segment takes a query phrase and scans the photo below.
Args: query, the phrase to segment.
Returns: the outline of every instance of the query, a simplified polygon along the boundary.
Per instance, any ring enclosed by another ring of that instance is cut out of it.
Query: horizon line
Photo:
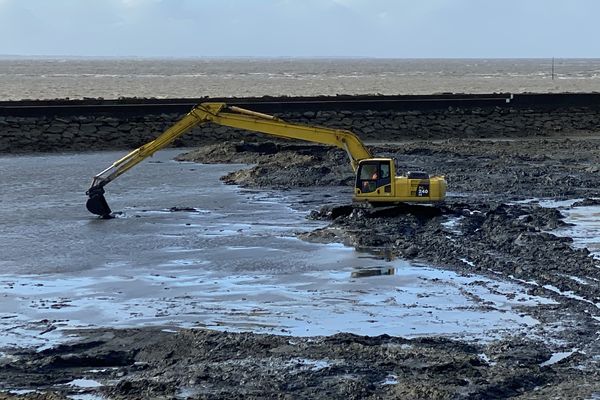
[[[33,54],[0,54],[0,59],[109,59],[174,60],[213,59],[213,60],[242,59],[262,59],[266,60],[281,59],[297,59],[312,60],[316,59],[379,60],[548,60],[552,59],[557,60],[598,60],[600,57],[558,57],[554,56],[542,57],[446,57],[394,57],[372,56],[299,56],[283,55],[279,56],[249,55],[223,56],[225,55],[179,56],[149,55],[145,56],[131,55],[55,55]]]

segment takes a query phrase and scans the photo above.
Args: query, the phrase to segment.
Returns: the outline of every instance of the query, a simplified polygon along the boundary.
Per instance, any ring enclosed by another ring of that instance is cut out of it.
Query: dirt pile
[[[233,172],[222,177],[223,181],[230,184],[240,184],[245,186],[278,188],[351,185],[355,181],[347,159],[347,155],[342,151],[334,148],[322,146],[268,142],[228,142],[223,144],[206,146],[177,157],[178,161],[192,161],[202,163],[233,163],[256,164],[252,167]]]

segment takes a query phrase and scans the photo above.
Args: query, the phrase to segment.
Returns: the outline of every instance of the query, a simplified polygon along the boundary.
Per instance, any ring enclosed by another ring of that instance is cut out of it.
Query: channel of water
[[[300,203],[319,204],[319,190],[257,191],[222,184],[218,177],[240,165],[206,165],[173,162],[171,158],[182,150],[166,150],[107,186],[107,198],[113,209],[122,213],[113,220],[100,220],[85,210],[85,191],[93,175],[123,154],[118,152],[0,157],[3,174],[0,184],[1,225],[0,242],[0,347],[50,346],[68,338],[70,328],[109,326],[122,327],[157,325],[172,330],[181,327],[192,327],[309,336],[348,332],[369,335],[385,334],[407,336],[435,335],[484,341],[527,330],[538,322],[523,310],[551,300],[528,295],[522,286],[475,276],[463,276],[427,265],[417,264],[402,260],[386,261],[341,245],[307,243],[296,238],[297,233],[322,227],[324,223],[305,219],[308,209],[294,206]]]

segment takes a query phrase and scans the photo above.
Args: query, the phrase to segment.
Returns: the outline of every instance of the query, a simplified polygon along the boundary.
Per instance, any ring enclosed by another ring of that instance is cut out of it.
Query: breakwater
[[[518,94],[402,96],[370,96],[292,97],[171,99],[70,100],[0,102],[0,152],[9,153],[58,151],[87,151],[107,149],[128,149],[137,147],[155,138],[196,104],[205,101],[222,101],[252,110],[276,115],[288,121],[350,130],[358,134],[363,140],[384,141],[398,141],[414,139],[541,137],[556,135],[596,132],[600,124],[600,93],[580,93],[576,94]],[[195,128],[174,142],[174,146],[189,146],[248,138],[258,135],[225,127],[207,124]]]

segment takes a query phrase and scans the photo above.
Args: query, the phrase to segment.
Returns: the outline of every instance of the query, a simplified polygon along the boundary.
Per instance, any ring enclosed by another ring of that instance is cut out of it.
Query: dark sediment
[[[541,207],[537,201],[520,202],[534,198],[585,199],[576,206],[597,206],[600,193],[600,141],[594,138],[564,138],[493,141],[469,140],[417,141],[376,147],[374,153],[396,156],[400,171],[419,169],[446,175],[451,193],[444,205],[438,207],[414,206],[376,210],[354,209],[349,198],[339,198],[339,205],[314,210],[310,217],[329,221],[328,227],[303,234],[304,239],[326,242],[337,241],[390,258],[396,257],[417,260],[464,274],[475,274],[524,283],[530,293],[555,300],[528,311],[540,322],[527,333],[481,343],[432,337],[412,339],[385,336],[365,337],[347,334],[312,338],[191,330],[181,330],[176,333],[153,329],[79,331],[74,343],[39,352],[17,349],[0,363],[0,384],[6,388],[39,388],[43,393],[29,393],[22,398],[59,399],[76,392],[99,393],[113,399],[162,398],[281,398],[360,399],[364,398],[451,399],[516,398],[520,399],[589,398],[600,391],[600,345],[598,341],[600,292],[600,262],[585,249],[574,248],[572,239],[553,235],[552,230],[566,225],[560,210]],[[250,163],[254,164],[223,178],[226,182],[253,187],[291,187],[353,185],[353,178],[345,153],[335,149],[284,142],[255,144],[237,142],[200,149],[180,159],[208,162]],[[101,388],[77,389],[64,385],[78,378],[94,379],[104,384]],[[553,362],[553,353],[564,353],[564,358]]]
[[[578,363],[578,354],[551,366],[540,365],[552,355],[547,346],[522,338],[499,341],[489,345],[474,345],[438,338],[406,339],[386,336],[368,337],[344,334],[315,338],[297,338],[239,333],[235,334],[202,330],[185,330],[175,333],[149,329],[134,330],[78,332],[81,338],[75,345],[63,345],[50,351],[20,353],[15,355],[27,363],[0,366],[3,372],[19,377],[11,384],[17,386],[54,387],[55,392],[42,397],[26,397],[50,399],[59,398],[66,392],[63,388],[76,377],[113,383],[95,392],[116,399],[163,398],[241,399],[276,398],[316,398],[331,399],[396,398],[434,399],[459,398],[506,398],[531,393],[541,399],[550,396],[577,398],[599,389],[597,372],[586,372],[570,367]]]

